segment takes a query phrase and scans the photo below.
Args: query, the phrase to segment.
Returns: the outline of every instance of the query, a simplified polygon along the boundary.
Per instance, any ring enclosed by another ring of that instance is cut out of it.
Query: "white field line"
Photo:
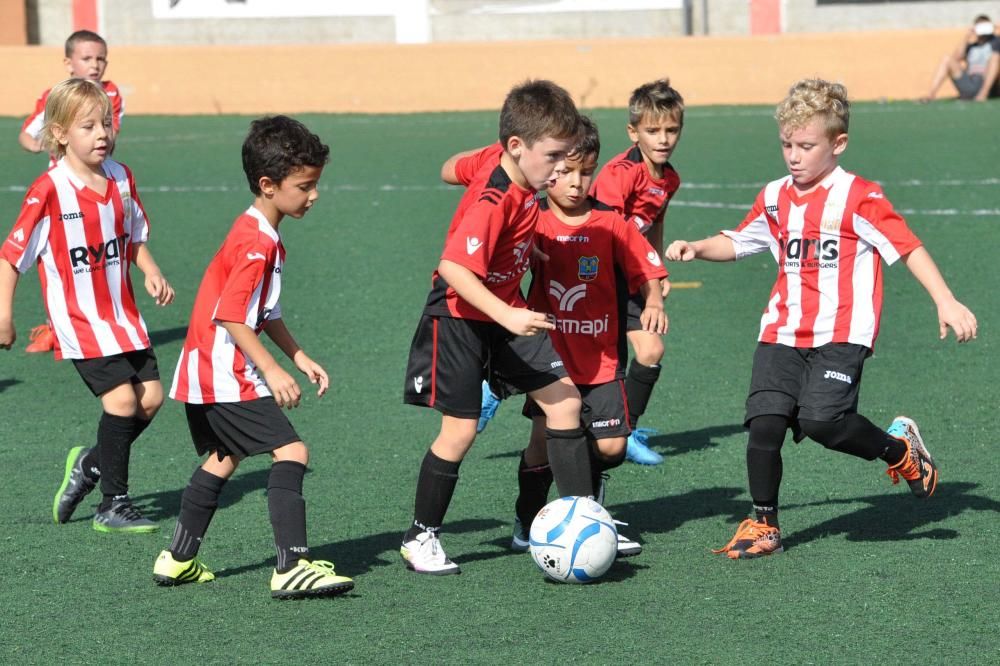
[[[684,190],[758,190],[762,184],[754,183],[683,183],[680,195],[670,203],[672,208],[692,208],[748,211],[750,203],[732,203],[712,201],[693,201],[684,198]],[[445,184],[425,185],[420,184],[400,185],[388,183],[376,186],[353,184],[321,185],[320,190],[331,192],[424,192],[458,190],[462,188]],[[213,193],[246,192],[246,184],[232,185],[166,185],[140,186],[140,193]],[[898,208],[898,212],[903,215],[917,215],[947,217],[1000,217],[1000,208],[965,209],[953,208],[923,209]],[[990,178],[975,180],[942,180],[936,181],[908,180],[892,183],[891,187],[926,187],[941,186],[952,187],[995,186],[1000,184],[1000,179]],[[24,193],[28,185],[0,185],[0,193]]]

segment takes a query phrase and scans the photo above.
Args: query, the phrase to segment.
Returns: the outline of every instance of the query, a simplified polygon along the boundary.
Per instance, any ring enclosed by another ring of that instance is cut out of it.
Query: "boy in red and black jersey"
[[[530,311],[518,287],[532,255],[538,211],[536,191],[545,188],[564,165],[567,152],[577,142],[581,120],[568,92],[548,81],[530,81],[511,89],[500,112],[500,157],[494,169],[473,169],[476,180],[465,193],[450,227],[423,314],[412,341],[404,388],[405,403],[434,408],[442,413],[441,430],[425,456],[418,477],[413,521],[403,538],[401,554],[408,568],[420,573],[453,574],[460,571],[446,556],[437,538],[458,478],[459,465],[475,439],[482,381],[487,378],[502,392],[530,394],[546,413],[548,450],[560,494],[589,496],[592,489],[587,443],[580,422],[580,398],[546,332],[554,328],[544,314]],[[484,164],[496,156],[483,156]]]
[[[555,327],[550,336],[583,400],[582,421],[593,444],[593,495],[601,497],[602,473],[620,465],[625,458],[626,440],[630,432],[625,394],[626,324],[629,293],[641,294],[644,300],[639,319],[644,330],[658,335],[666,332],[667,320],[663,308],[661,281],[668,277],[659,255],[633,225],[628,224],[614,209],[587,195],[597,164],[600,146],[597,128],[586,117],[584,138],[568,157],[564,169],[541,205],[536,235],[538,248],[547,259],[534,266],[528,301],[533,310],[545,312]],[[530,522],[546,502],[551,480],[545,448],[543,413],[529,396],[523,414],[533,420],[531,441],[522,454],[518,475],[520,493],[516,505],[517,514],[512,549],[527,550]],[[628,556],[641,553],[641,545],[619,534],[619,555]]]
[[[598,200],[614,208],[644,235],[658,254],[663,252],[663,223],[667,205],[680,186],[680,179],[669,160],[680,138],[683,125],[684,103],[680,94],[665,79],[639,86],[630,97],[628,134],[633,146],[607,163],[595,179],[591,194]],[[627,459],[642,464],[659,464],[663,457],[648,447],[647,436],[656,431],[638,428],[638,420],[646,410],[653,388],[659,377],[664,349],[660,335],[643,330],[639,318],[645,299],[634,293],[628,309],[628,339],[634,349],[634,357],[626,377],[630,422],[633,431],[628,440]],[[664,297],[668,287],[664,284]]]

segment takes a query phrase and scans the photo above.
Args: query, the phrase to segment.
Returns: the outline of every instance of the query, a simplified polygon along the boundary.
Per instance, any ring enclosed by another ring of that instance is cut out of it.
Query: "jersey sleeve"
[[[737,260],[765,251],[770,250],[776,261],[780,255],[778,244],[777,222],[766,212],[764,194],[763,189],[758,195],[753,206],[741,224],[734,230],[725,230],[721,232],[733,242]]]
[[[889,265],[921,246],[921,242],[908,226],[904,218],[895,211],[892,205],[885,197],[881,188],[875,184],[871,184],[858,203],[853,219],[854,229],[860,238],[875,247],[884,260]]]
[[[251,301],[262,286],[265,275],[269,267],[273,265],[276,252],[275,247],[266,247],[262,244],[247,243],[234,248],[233,263],[221,292],[213,317],[217,321],[247,323],[248,311]]]
[[[628,283],[628,289],[630,293],[637,293],[641,286],[650,280],[667,278],[668,274],[659,255],[644,236],[633,226],[629,224],[619,217],[614,226],[615,231],[614,236],[615,245],[614,250],[615,262],[622,270]]]
[[[113,128],[116,133],[120,131],[123,118],[125,114],[125,103],[120,91],[114,84],[111,84],[107,91],[112,101],[112,114]]]
[[[125,166],[130,194],[128,206],[130,207],[129,214],[131,222],[130,231],[130,240],[134,243],[143,243],[148,242],[149,230],[149,223],[143,206],[139,197],[132,172]]]
[[[599,173],[591,189],[591,195],[599,201],[613,208],[621,215],[625,215],[625,206],[626,192],[630,191],[630,171],[620,165],[612,163],[605,166]]]
[[[467,209],[455,230],[449,237],[440,259],[451,261],[468,269],[482,279],[486,278],[491,258],[496,246],[499,236],[507,218],[505,207],[510,200],[505,196],[498,202],[485,196]]]
[[[38,259],[47,246],[50,226],[47,197],[41,188],[31,187],[27,192],[20,212],[13,228],[6,238],[0,254],[7,261],[20,273],[26,272]]]
[[[26,118],[22,126],[22,131],[28,133],[32,138],[37,140],[40,136],[44,122],[44,114],[45,106],[49,90],[46,90],[36,101],[33,112]]]
[[[498,159],[502,149],[501,144],[497,143],[485,147],[472,154],[459,159],[455,165],[455,173],[456,177],[462,185],[467,187],[472,181],[477,173],[485,166]]]

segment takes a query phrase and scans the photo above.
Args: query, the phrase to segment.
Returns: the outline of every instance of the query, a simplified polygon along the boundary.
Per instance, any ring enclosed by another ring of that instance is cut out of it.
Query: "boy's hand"
[[[696,253],[692,244],[687,241],[681,240],[676,240],[670,244],[664,254],[665,258],[669,261],[693,261],[696,257]]]
[[[146,276],[144,281],[145,287],[150,296],[153,297],[157,305],[164,306],[172,302],[175,294],[174,290],[161,273],[155,273]]]
[[[555,329],[555,324],[549,321],[544,313],[540,313],[524,308],[509,308],[503,320],[498,322],[508,330],[517,335],[530,336],[542,331]]]
[[[301,396],[301,391],[294,378],[283,369],[279,365],[275,364],[274,368],[264,374],[264,378],[275,400],[279,407],[291,409],[298,406]]]
[[[300,350],[295,356],[294,361],[296,367],[308,377],[311,384],[318,385],[317,397],[321,397],[326,392],[329,386],[329,380],[327,372],[317,363]]]
[[[10,350],[16,340],[16,331],[12,320],[0,320],[0,349]]]
[[[666,299],[669,294],[671,289],[671,285],[668,278],[667,280],[666,278],[661,280],[661,299]]]
[[[662,306],[651,305],[647,304],[640,315],[640,321],[644,331],[660,335],[666,334],[668,328],[668,318]]]
[[[951,327],[959,343],[970,341],[977,337],[977,321],[973,313],[965,306],[954,298],[938,306],[939,334],[939,339],[945,339],[947,335],[947,328]]]

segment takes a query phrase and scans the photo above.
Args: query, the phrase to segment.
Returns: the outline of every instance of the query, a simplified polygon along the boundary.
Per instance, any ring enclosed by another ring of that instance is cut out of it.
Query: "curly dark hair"
[[[259,180],[266,176],[276,183],[280,183],[294,171],[305,166],[322,167],[329,161],[329,147],[300,122],[284,115],[278,115],[261,118],[253,121],[242,147],[243,168],[253,195],[261,195]]]

